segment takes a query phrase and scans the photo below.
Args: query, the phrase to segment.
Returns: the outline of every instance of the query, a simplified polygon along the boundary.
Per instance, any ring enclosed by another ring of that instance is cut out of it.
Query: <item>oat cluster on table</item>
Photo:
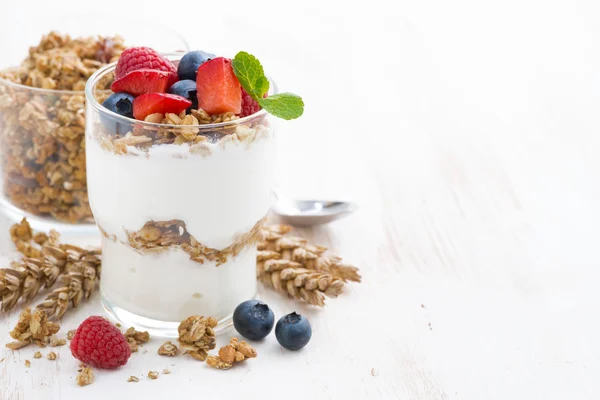
[[[132,352],[138,352],[139,346],[149,341],[150,337],[149,333],[146,331],[137,331],[134,327],[130,327],[125,333],[124,335],[127,341]]]
[[[90,367],[84,366],[80,366],[79,371],[79,372],[76,377],[76,381],[79,386],[85,386],[90,384],[93,383],[94,379],[94,375],[93,371]]]
[[[0,78],[17,84],[44,89],[74,91],[53,93],[29,91],[0,81],[0,168],[4,194],[12,204],[21,209],[36,215],[52,217],[64,222],[93,222],[87,195],[84,135],[85,128],[84,89],[86,80],[99,68],[118,58],[125,46],[121,37],[102,37],[74,38],[52,32],[43,37],[37,46],[30,48],[28,57],[16,68],[0,71]]]
[[[249,358],[254,358],[258,355],[255,349],[245,341],[239,341],[236,337],[232,337],[229,344],[219,349],[218,356],[209,356],[206,361],[209,366],[214,368],[226,370],[232,368],[232,366],[241,362]]]
[[[46,347],[50,342],[53,335],[59,331],[60,325],[49,320],[45,312],[40,310],[34,311],[33,314],[28,306],[21,313],[14,329],[10,332],[10,336],[17,341],[8,343],[7,342],[6,347],[15,350],[19,349],[33,343],[40,347]]]
[[[216,348],[216,335],[213,329],[217,326],[218,322],[215,318],[195,315],[189,317],[182,321],[178,328],[180,348],[185,354],[189,354],[193,358],[200,361],[205,361],[208,356],[208,351]]]
[[[172,357],[177,355],[179,351],[178,347],[176,345],[169,341],[167,341],[160,346],[158,350],[158,354],[164,356]]]

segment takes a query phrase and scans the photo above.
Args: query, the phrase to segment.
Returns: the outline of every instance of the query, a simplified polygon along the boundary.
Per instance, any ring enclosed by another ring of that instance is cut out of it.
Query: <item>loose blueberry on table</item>
[[[111,86],[114,94],[102,103],[108,109],[125,117],[143,120],[149,115],[155,113],[180,113],[184,111],[188,113],[193,109],[200,108],[210,115],[228,113],[243,117],[249,116],[263,109],[276,116],[286,119],[298,118],[303,112],[304,105],[300,97],[289,93],[281,93],[268,96],[269,83],[258,60],[248,53],[240,52],[232,59],[221,57],[202,51],[192,51],[182,57],[177,67],[170,60],[148,47],[133,47],[125,50],[119,58],[115,71],[115,79]],[[116,133],[124,133],[118,123],[105,124]]]
[[[262,340],[272,331],[274,324],[274,313],[266,304],[256,300],[249,300],[240,304],[235,310],[233,314],[233,323],[236,330],[244,337],[251,340]]]
[[[291,350],[298,350],[304,347],[309,342],[312,335],[312,328],[307,318],[294,312],[281,318],[276,325],[275,332],[278,342],[285,348]]]

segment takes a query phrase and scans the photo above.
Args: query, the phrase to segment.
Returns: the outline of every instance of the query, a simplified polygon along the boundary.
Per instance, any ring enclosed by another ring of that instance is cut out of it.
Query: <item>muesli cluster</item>
[[[39,44],[29,49],[29,55],[19,67],[0,71],[0,158],[0,169],[2,173],[2,190],[7,200],[20,209],[38,216],[49,216],[68,223],[93,222],[93,217],[88,203],[85,155],[85,100],[83,92],[86,80],[99,68],[118,58],[124,48],[123,41],[121,37],[98,37],[76,38],[52,32],[42,38]],[[108,82],[100,82],[99,87],[108,88]],[[34,89],[56,90],[57,92],[40,91]]]

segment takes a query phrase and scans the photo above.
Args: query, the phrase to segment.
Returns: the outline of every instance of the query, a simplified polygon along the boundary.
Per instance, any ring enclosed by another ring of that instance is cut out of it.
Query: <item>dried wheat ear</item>
[[[257,278],[267,286],[292,298],[305,301],[311,304],[323,307],[325,303],[325,297],[335,298],[342,293],[345,285],[348,281],[361,282],[357,267],[343,263],[341,257],[327,254],[327,248],[321,246],[309,244],[306,239],[286,235],[291,231],[291,227],[287,225],[271,225],[265,227],[261,232],[261,239],[258,244],[257,265]]]

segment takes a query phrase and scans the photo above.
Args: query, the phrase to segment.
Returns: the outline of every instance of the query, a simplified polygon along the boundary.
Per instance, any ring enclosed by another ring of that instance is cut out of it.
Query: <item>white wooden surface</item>
[[[283,2],[230,1],[231,9],[218,12],[211,3],[147,1],[142,10],[127,2],[107,1],[82,4],[74,0],[30,5],[14,2],[4,7],[0,43],[8,46],[25,20],[30,23],[75,7],[80,11],[111,11],[161,20],[182,32],[193,46],[228,54],[242,49],[255,53],[284,89],[302,94],[307,104],[305,118],[281,125],[280,185],[292,195],[349,198],[363,207],[352,217],[326,227],[300,232],[328,246],[362,268],[364,283],[348,286],[348,292],[322,310],[307,308],[267,292],[263,294],[279,316],[294,309],[308,315],[315,331],[310,346],[295,354],[280,349],[273,336],[258,345],[259,358],[226,373],[182,357],[167,360],[154,354],[161,341],[156,338],[118,372],[96,372],[96,383],[83,389],[75,385],[76,363],[66,347],[59,350],[58,361],[33,360],[33,347],[16,353],[0,348],[0,399],[55,399],[154,398],[189,396],[207,398],[532,399],[600,399],[599,283],[600,167],[600,94],[600,6],[594,0],[414,1],[325,2],[321,1]],[[96,299],[65,319],[64,330],[74,328],[85,316],[102,312]],[[126,384],[127,376],[170,368],[173,374]],[[4,343],[17,315],[0,315],[0,343]],[[24,367],[25,358],[33,361],[30,370]]]

